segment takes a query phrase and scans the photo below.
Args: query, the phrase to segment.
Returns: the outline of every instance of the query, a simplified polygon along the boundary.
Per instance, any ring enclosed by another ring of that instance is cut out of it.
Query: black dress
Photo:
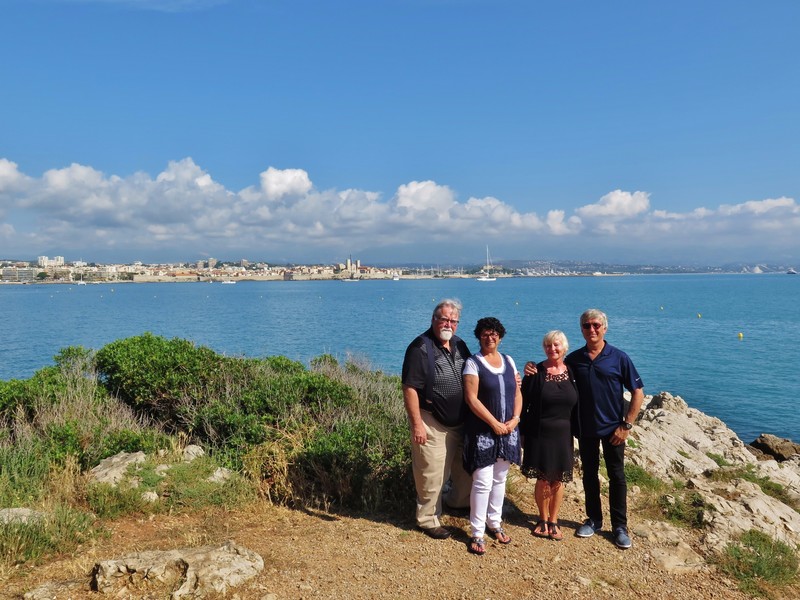
[[[573,478],[573,467],[574,459],[572,433],[572,423],[573,413],[578,401],[577,389],[570,371],[551,376],[539,365],[540,373],[523,382],[524,413],[526,417],[523,429],[524,437],[522,471],[528,477],[552,481],[570,482]]]

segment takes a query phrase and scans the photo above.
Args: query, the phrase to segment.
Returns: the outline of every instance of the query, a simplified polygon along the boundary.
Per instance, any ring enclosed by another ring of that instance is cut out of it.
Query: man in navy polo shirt
[[[583,473],[583,481],[587,519],[575,534],[579,537],[588,538],[601,528],[603,521],[600,496],[599,463],[601,445],[609,479],[609,503],[613,539],[617,547],[624,549],[632,547],[627,528],[627,487],[624,469],[624,451],[627,438],[644,400],[643,383],[629,356],[604,340],[608,325],[606,314],[597,309],[588,309],[580,317],[581,330],[587,345],[567,355],[566,362],[575,374],[579,395],[578,425],[579,449]],[[626,389],[631,393],[631,400],[628,406],[623,395]]]

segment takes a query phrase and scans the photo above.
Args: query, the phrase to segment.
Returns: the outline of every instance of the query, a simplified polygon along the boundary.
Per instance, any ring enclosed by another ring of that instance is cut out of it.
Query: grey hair
[[[438,303],[434,309],[432,317],[436,318],[441,309],[445,307],[449,307],[457,312],[459,318],[460,318],[462,309],[462,305],[460,301],[456,299],[443,299]]]
[[[560,342],[563,350],[560,357],[563,358],[569,350],[569,342],[564,332],[557,330],[553,330],[546,333],[543,338],[542,343],[543,348],[547,345],[557,341]]]
[[[583,312],[580,318],[580,324],[582,325],[587,322],[593,319],[598,319],[606,330],[608,326],[608,320],[606,314],[600,310],[595,308],[590,308]]]

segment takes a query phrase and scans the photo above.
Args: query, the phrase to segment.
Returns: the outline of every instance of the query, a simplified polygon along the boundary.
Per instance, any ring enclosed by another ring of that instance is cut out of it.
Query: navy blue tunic
[[[465,470],[471,474],[477,469],[492,465],[499,459],[505,459],[515,464],[520,463],[520,442],[519,429],[515,428],[510,434],[502,435],[495,434],[489,425],[469,410],[465,424],[465,431],[463,461]],[[492,373],[476,355],[473,356],[478,367],[478,399],[499,422],[508,421],[514,414],[514,406],[517,389],[515,373],[506,355],[502,355],[504,360],[505,368],[502,374]]]

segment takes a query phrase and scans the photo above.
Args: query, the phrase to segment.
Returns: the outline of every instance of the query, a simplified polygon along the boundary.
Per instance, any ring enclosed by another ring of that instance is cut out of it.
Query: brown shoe
[[[450,537],[451,533],[445,528],[440,526],[429,528],[422,528],[422,530],[425,534],[434,539],[446,539]]]

